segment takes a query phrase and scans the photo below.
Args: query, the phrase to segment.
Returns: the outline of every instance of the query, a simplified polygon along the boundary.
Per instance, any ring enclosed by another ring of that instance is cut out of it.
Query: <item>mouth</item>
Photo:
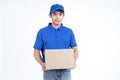
[[[55,20],[55,22],[62,22],[59,20]]]

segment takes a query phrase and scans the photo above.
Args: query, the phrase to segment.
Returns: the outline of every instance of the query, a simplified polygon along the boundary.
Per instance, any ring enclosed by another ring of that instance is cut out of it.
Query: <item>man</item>
[[[44,55],[45,49],[68,49],[73,48],[74,50],[74,55],[75,61],[76,61],[78,57],[78,53],[77,46],[73,32],[71,29],[64,26],[63,27],[62,21],[64,17],[65,13],[64,12],[64,7],[62,5],[58,4],[53,4],[50,9],[50,11],[49,15],[52,20],[52,23],[49,23],[48,26],[45,27],[39,30],[37,34],[36,40],[34,46],[34,57],[39,64],[41,65],[43,72],[43,76],[44,80],[71,80],[71,70],[69,69],[64,69],[50,70],[46,70],[45,61],[45,53]],[[41,53],[42,55],[39,54]]]

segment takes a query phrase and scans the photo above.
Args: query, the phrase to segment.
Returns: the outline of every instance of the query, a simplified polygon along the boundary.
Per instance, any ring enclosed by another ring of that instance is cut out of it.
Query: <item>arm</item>
[[[34,50],[34,57],[37,62],[41,65],[43,71],[47,70],[46,69],[45,64],[42,60],[42,58],[40,54],[40,51],[35,49]]]
[[[75,68],[76,66],[76,62],[79,55],[79,53],[77,47],[73,47],[74,51],[74,55],[75,61]]]
[[[74,51],[74,55],[75,61],[76,61],[79,55],[77,47],[73,47]]]

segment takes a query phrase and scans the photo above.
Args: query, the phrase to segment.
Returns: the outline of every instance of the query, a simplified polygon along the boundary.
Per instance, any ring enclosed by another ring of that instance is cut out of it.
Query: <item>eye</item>
[[[62,13],[59,13],[60,16],[62,16]]]
[[[53,13],[53,15],[57,15],[57,13]]]

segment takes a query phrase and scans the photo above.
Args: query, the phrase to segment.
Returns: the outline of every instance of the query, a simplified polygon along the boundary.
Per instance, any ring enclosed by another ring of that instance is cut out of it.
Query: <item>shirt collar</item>
[[[51,25],[53,23],[49,23],[48,26],[50,29],[57,30],[61,30],[63,28],[63,24],[60,24],[62,25],[58,28],[57,29],[55,28]]]

